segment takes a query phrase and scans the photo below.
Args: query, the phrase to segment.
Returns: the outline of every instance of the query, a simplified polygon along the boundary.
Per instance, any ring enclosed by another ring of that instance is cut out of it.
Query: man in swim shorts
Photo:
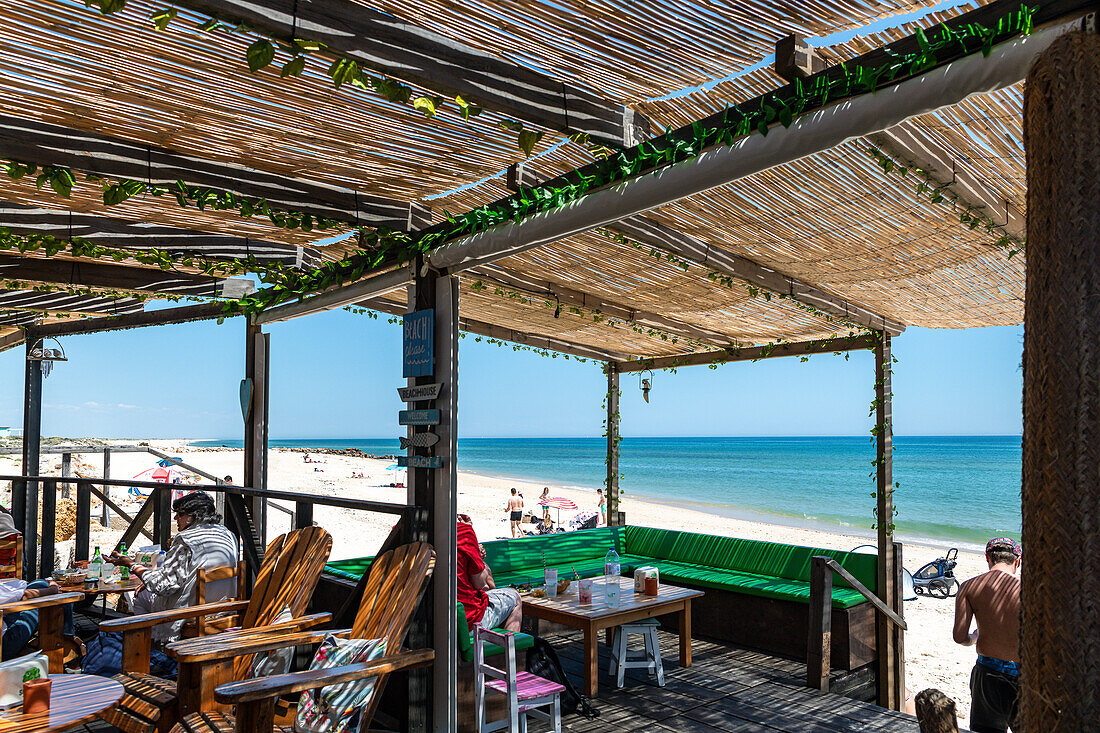
[[[957,596],[953,637],[956,643],[966,646],[977,645],[977,661],[971,675],[972,705],[970,727],[976,733],[1003,733],[1010,727],[1016,733],[1022,733],[1018,723],[1019,668],[1020,579],[1017,574],[1022,555],[1019,543],[1009,538],[1000,537],[990,540],[986,547],[986,557],[989,571],[962,583]],[[971,632],[971,622],[977,620],[977,629]]]
[[[517,495],[517,488],[511,488],[511,496],[508,501],[508,508],[512,537],[514,538],[518,536],[522,537],[524,534],[521,525],[523,505],[524,507],[522,496]]]
[[[470,629],[479,624],[486,628],[503,628],[508,631],[519,632],[522,620],[522,606],[519,594],[513,588],[497,588],[490,569],[484,560],[484,549],[479,543],[469,517],[459,513],[457,520],[457,600],[463,604]]]

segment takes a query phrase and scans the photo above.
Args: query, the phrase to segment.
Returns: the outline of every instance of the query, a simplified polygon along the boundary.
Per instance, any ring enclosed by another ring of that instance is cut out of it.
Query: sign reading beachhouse
[[[412,377],[431,376],[433,372],[433,328],[434,312],[432,308],[405,314],[403,318],[403,376],[407,378]]]

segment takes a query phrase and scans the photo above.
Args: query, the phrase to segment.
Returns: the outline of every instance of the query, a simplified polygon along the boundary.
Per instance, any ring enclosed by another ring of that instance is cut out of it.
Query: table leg
[[[63,674],[64,652],[61,641],[61,636],[63,625],[63,608],[58,606],[39,608],[39,621],[38,630],[40,651],[48,658],[48,670],[50,674]]]
[[[690,667],[692,663],[691,636],[691,599],[685,599],[683,607],[679,615],[679,661],[681,667]]]
[[[613,648],[615,627],[609,627],[605,629],[605,642],[608,648]]]
[[[584,630],[584,651],[585,685],[587,696],[591,699],[597,698],[598,684],[598,631],[593,623],[589,623]]]

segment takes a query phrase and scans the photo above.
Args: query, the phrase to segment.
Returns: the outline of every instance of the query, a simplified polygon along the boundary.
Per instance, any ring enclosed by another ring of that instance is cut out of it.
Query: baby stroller
[[[944,557],[936,559],[920,568],[914,575],[914,589],[917,594],[941,598],[957,595],[959,584],[954,574],[958,552],[957,548],[951,548]]]

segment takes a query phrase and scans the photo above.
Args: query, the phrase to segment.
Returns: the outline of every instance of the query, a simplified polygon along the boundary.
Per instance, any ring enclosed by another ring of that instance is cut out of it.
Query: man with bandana
[[[966,646],[977,645],[978,658],[971,675],[972,705],[970,727],[976,733],[1004,733],[1010,726],[1015,733],[1022,731],[1018,724],[1019,667],[1020,581],[1018,574],[1022,554],[1019,543],[1009,538],[999,537],[989,541],[986,546],[987,572],[962,583],[957,594],[953,638],[956,643]],[[971,632],[972,621],[976,621],[977,628]]]

